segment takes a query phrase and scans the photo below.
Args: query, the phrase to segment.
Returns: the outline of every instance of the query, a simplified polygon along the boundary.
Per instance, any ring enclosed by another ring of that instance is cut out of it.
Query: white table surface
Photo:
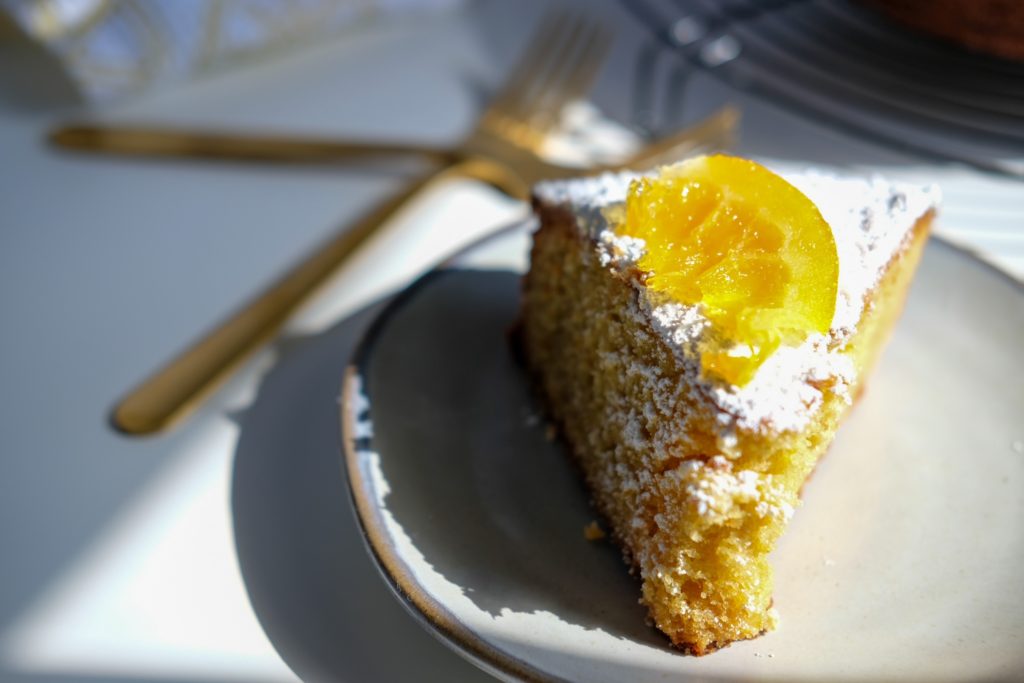
[[[158,437],[129,439],[108,427],[107,414],[118,396],[350,218],[399,185],[409,169],[296,168],[102,159],[58,154],[42,144],[44,132],[68,112],[25,109],[0,100],[0,660],[0,681],[92,681],[483,680],[487,677],[437,642],[392,597],[366,554],[352,517],[339,463],[335,400],[341,367],[380,299],[444,254],[522,213],[524,208],[470,184],[449,187],[427,198],[363,250],[283,335],[184,425]],[[478,104],[472,86],[497,82],[540,10],[538,5],[489,2],[452,15],[381,27],[257,67],[231,72],[106,107],[97,114],[108,119],[438,141],[453,140],[472,121]],[[791,164],[837,161],[906,178],[940,182],[947,198],[938,231],[1020,275],[1024,272],[1024,195],[1020,183],[917,162],[837,135],[697,76],[689,117],[732,100],[746,116],[739,152]],[[612,108],[629,72],[627,35],[596,91]],[[0,55],[0,69],[25,80],[37,67],[8,45]]]

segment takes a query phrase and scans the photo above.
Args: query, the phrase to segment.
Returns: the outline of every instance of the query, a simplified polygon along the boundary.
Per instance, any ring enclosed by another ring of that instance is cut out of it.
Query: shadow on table
[[[240,427],[232,484],[232,507],[236,544],[241,570],[254,610],[266,634],[287,664],[304,680],[394,681],[407,679],[448,681],[491,680],[441,644],[407,614],[387,588],[366,550],[350,504],[340,456],[337,403],[342,371],[362,331],[380,307],[370,306],[322,333],[283,342],[279,362],[265,378],[254,404],[236,418]]]

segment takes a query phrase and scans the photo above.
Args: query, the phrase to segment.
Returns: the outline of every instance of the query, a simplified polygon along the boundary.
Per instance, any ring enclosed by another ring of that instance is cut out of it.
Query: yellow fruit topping
[[[798,345],[813,332],[827,333],[834,315],[838,274],[838,260],[832,230],[811,200],[786,180],[753,161],[721,155],[700,157],[661,169],[659,176],[633,181],[627,194],[625,215],[616,232],[645,240],[646,252],[637,265],[645,275],[646,286],[684,304],[701,304],[719,339],[701,349],[703,371],[735,385],[747,384],[767,357],[782,344]]]

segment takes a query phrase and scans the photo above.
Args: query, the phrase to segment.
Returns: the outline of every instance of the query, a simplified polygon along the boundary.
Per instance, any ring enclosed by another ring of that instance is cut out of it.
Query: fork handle
[[[131,391],[116,405],[110,420],[117,429],[128,434],[146,434],[162,430],[197,406],[202,399],[216,388],[247,358],[273,337],[296,310],[357,248],[410,199],[431,184],[456,175],[467,175],[466,170],[473,162],[449,165],[442,173],[434,172],[419,178],[336,235],[251,301]]]
[[[457,157],[455,151],[410,143],[380,143],[286,136],[252,135],[232,133],[183,131],[165,128],[110,125],[72,124],[54,129],[49,136],[50,143],[63,149],[104,154],[182,158],[193,158],[290,163],[324,163],[378,156],[417,156],[440,162],[453,163]]]

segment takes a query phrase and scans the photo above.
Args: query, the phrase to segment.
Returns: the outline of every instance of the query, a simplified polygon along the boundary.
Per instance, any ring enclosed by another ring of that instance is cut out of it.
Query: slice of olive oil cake
[[[539,220],[525,281],[521,340],[527,366],[582,472],[595,504],[642,581],[642,599],[652,619],[676,646],[698,655],[764,633],[775,626],[769,554],[799,502],[799,491],[833,438],[899,314],[939,199],[937,189],[810,173],[782,177],[752,161],[725,156],[690,159],[646,175],[622,174],[540,184],[533,200]]]

